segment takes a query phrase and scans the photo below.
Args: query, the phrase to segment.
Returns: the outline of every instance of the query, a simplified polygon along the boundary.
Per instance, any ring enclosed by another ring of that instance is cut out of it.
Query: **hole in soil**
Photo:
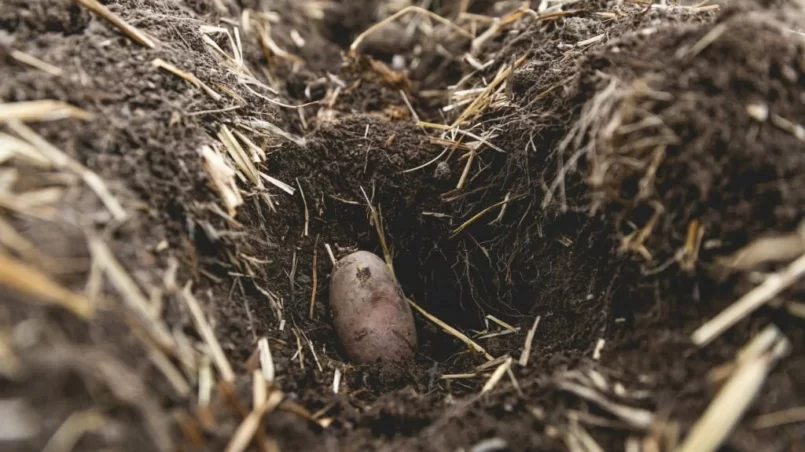
[[[432,159],[438,149],[425,141],[413,127],[364,116],[342,121],[323,127],[304,153],[277,155],[271,166],[281,180],[298,182],[305,194],[309,216],[309,237],[280,248],[296,249],[299,269],[312,267],[312,244],[318,239],[318,319],[329,321],[327,294],[331,265],[322,245],[330,243],[338,259],[359,248],[383,256],[375,227],[370,222],[363,191],[378,209],[394,259],[395,271],[405,294],[430,313],[472,337],[474,332],[485,330],[487,313],[520,328],[522,332],[478,341],[494,356],[521,349],[526,331],[538,314],[544,318],[542,329],[554,332],[547,346],[556,351],[588,347],[607,321],[601,295],[612,284],[599,257],[608,255],[610,244],[589,245],[597,236],[590,231],[601,231],[585,215],[570,213],[546,220],[529,202],[511,203],[498,221],[500,208],[495,208],[455,235],[456,230],[483,210],[505,198],[504,184],[482,178],[472,183],[482,190],[455,191],[456,180],[439,178],[435,165],[415,171],[408,171]],[[429,360],[466,369],[469,365],[467,346],[416,314],[420,356]],[[296,214],[282,213],[282,236],[299,236],[304,227],[304,204],[299,200]],[[508,156],[489,156],[487,163],[494,169],[489,174],[502,174],[493,168],[504,165]],[[297,312],[306,312],[307,297],[301,296]]]

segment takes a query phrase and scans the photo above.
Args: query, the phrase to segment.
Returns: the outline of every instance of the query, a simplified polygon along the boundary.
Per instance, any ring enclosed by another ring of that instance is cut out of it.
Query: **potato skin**
[[[331,277],[330,286],[330,307],[335,330],[350,361],[360,364],[383,362],[401,362],[413,358],[417,345],[416,331],[412,312],[397,281],[383,260],[373,253],[359,250],[341,259],[336,270]]]

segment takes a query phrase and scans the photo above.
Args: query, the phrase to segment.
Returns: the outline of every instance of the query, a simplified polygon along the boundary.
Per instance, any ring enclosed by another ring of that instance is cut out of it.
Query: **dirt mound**
[[[476,450],[699,450],[722,443],[731,450],[795,450],[805,431],[797,410],[805,398],[801,286],[794,283],[805,247],[798,231],[802,212],[805,43],[795,28],[801,13],[795,3],[687,6],[591,1],[573,2],[441,1],[419,9],[406,1],[138,1],[11,1],[0,4],[0,288],[0,412],[18,422],[0,434],[15,450],[175,450]],[[401,372],[347,363],[331,328],[326,297],[333,260],[359,248],[387,256],[415,310],[420,348],[415,362]],[[750,290],[789,281],[747,315],[706,337],[698,329]],[[760,396],[745,388],[750,410],[715,403],[751,371],[769,375]],[[712,402],[724,420],[735,413],[738,426],[722,421],[724,438],[701,416]]]

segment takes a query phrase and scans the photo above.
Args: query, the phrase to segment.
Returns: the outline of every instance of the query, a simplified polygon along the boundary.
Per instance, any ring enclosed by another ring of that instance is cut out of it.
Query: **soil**
[[[93,118],[28,121],[29,128],[101,178],[128,215],[120,222],[77,173],[0,153],[0,250],[96,307],[89,320],[40,300],[33,289],[0,283],[0,413],[19,422],[0,430],[0,445],[21,450],[224,450],[253,408],[253,373],[261,367],[257,341],[267,337],[282,402],[261,417],[249,446],[257,450],[675,450],[719,391],[740,349],[772,323],[791,344],[719,450],[805,451],[803,419],[759,427],[760,415],[805,406],[805,330],[796,310],[805,296],[805,285],[796,283],[704,347],[692,343],[692,332],[798,255],[737,269],[724,261],[758,239],[796,233],[805,211],[805,42],[797,30],[803,14],[796,2],[737,2],[717,8],[589,0],[520,12],[522,1],[424,2],[431,12],[453,21],[462,31],[416,11],[349,47],[364,31],[411,3],[403,1],[105,0],[100,3],[157,42],[153,50],[138,44],[76,1],[7,0],[0,4],[0,100],[4,103],[57,99],[84,110]],[[376,209],[402,290],[422,309],[475,340],[493,357],[512,356],[511,372],[483,391],[498,363],[479,371],[486,359],[419,313],[415,313],[419,348],[415,361],[400,368],[348,363],[329,320],[328,279],[335,259],[359,249],[385,254],[369,205]],[[238,172],[233,179],[244,202],[230,212],[207,164],[211,151]],[[196,299],[235,375],[229,382],[187,300]],[[253,181],[223,144],[224,127],[235,135],[261,175]],[[218,98],[151,62],[159,58],[200,79]],[[590,392],[651,419],[643,424],[589,398]],[[0,138],[30,139],[0,115]],[[62,70],[54,75],[20,60],[20,51]],[[491,85],[491,102],[467,116],[463,111]],[[98,257],[101,242],[121,265],[118,273]],[[528,332],[539,317],[526,365],[519,364]],[[157,342],[152,325],[164,325],[170,345]],[[499,17],[501,30],[474,42]],[[433,124],[458,125],[459,131],[442,134]],[[215,383],[212,390],[202,382],[212,366]],[[45,189],[57,195],[24,203]],[[693,253],[691,231],[702,233]]]

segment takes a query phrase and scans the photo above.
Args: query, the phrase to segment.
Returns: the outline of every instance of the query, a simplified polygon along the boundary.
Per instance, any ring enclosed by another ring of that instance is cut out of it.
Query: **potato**
[[[417,345],[416,331],[411,309],[404,297],[401,287],[383,260],[376,255],[365,251],[358,251],[340,259],[337,270],[331,275],[330,288],[330,309],[335,330],[349,360],[359,364],[382,362],[399,362],[411,359],[414,355]]]

